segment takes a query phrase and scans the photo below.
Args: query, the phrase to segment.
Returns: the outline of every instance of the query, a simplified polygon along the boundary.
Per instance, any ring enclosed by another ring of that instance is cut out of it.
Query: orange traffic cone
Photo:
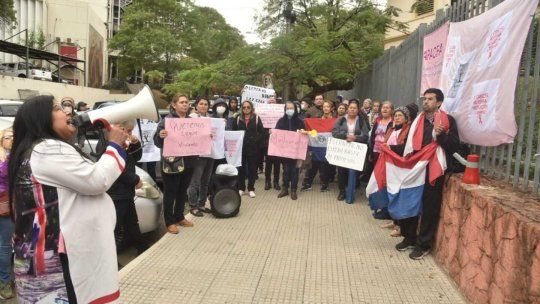
[[[463,175],[462,182],[468,184],[473,184],[480,185],[479,166],[479,156],[474,154],[467,155],[467,160],[463,159],[458,153],[454,153],[454,157],[461,163],[466,166],[465,171]]]

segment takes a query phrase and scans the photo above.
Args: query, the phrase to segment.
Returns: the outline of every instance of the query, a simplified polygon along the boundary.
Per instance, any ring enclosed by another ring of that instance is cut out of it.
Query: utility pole
[[[285,0],[284,5],[283,14],[285,21],[285,34],[289,34],[296,19],[296,16],[293,10],[293,5],[292,0]],[[287,101],[291,100],[291,96],[296,95],[294,91],[295,89],[290,79],[285,85],[283,92],[283,101]]]

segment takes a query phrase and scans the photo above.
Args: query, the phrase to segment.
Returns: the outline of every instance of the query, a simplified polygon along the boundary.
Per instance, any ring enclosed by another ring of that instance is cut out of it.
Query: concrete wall
[[[43,81],[14,77],[4,76],[0,75],[0,99],[20,99],[19,93],[18,89],[25,90],[34,90],[41,94],[54,96],[58,99],[67,96],[73,97],[76,102],[80,101],[84,101],[91,105],[97,101],[112,100],[123,101],[135,96],[132,94],[110,94],[109,90],[98,89]]]
[[[516,192],[501,182],[495,181],[483,181],[481,186],[460,184],[461,174],[451,177],[444,191],[441,217],[436,242],[436,259],[447,271],[467,298],[473,303],[540,303],[540,205],[538,200],[526,194]]]

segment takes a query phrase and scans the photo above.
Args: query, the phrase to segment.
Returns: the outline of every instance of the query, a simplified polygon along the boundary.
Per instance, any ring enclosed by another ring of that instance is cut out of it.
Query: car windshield
[[[20,105],[16,105],[14,104],[12,105],[0,105],[0,116],[2,116],[15,117],[17,112],[20,107]]]

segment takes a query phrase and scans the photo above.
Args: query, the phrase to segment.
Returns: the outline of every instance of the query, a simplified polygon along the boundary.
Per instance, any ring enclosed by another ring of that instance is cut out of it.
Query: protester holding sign
[[[350,142],[368,143],[368,138],[369,126],[365,119],[359,115],[359,108],[358,103],[351,100],[348,109],[347,115],[337,120],[332,131],[332,136],[339,139],[343,139]],[[345,200],[346,192],[346,187],[348,179],[348,173],[349,169],[340,167],[338,169],[338,181],[339,189],[338,200],[340,201]]]
[[[248,182],[247,189],[251,198],[255,198],[255,182],[257,175],[257,167],[258,153],[264,131],[263,125],[261,120],[254,112],[253,102],[245,101],[242,104],[242,114],[233,121],[232,129],[236,131],[242,130],[245,131],[242,150],[242,166],[239,170],[239,174],[238,178],[239,182],[239,192],[241,196],[246,189],[245,180],[247,174]]]
[[[184,206],[187,199],[187,191],[193,171],[193,165],[195,161],[195,157],[189,156],[183,157],[162,157],[162,176],[164,188],[163,201],[163,210],[165,223],[169,233],[176,234],[180,232],[178,226],[192,227],[193,223],[184,218]],[[189,102],[187,96],[180,94],[176,94],[173,99],[170,105],[170,112],[158,125],[154,138],[154,144],[163,150],[164,140],[168,133],[165,129],[165,121],[170,118],[188,118]]]
[[[278,195],[279,198],[289,195],[289,186],[291,190],[291,200],[297,200],[297,190],[299,175],[299,171],[298,160],[296,159],[282,158],[283,168],[283,187],[281,191]],[[304,123],[298,116],[298,111],[293,102],[288,101],[285,105],[285,115],[276,123],[276,129],[292,131],[297,131],[305,129]]]
[[[190,206],[190,213],[195,216],[199,217],[203,217],[203,212],[209,213],[212,211],[204,205],[207,199],[208,187],[214,165],[214,159],[210,156],[199,156],[195,161],[193,169],[193,172],[188,190],[188,198]],[[207,99],[200,96],[196,101],[195,105],[196,113],[192,113],[189,117],[196,118],[209,117],[208,113],[209,103]]]

